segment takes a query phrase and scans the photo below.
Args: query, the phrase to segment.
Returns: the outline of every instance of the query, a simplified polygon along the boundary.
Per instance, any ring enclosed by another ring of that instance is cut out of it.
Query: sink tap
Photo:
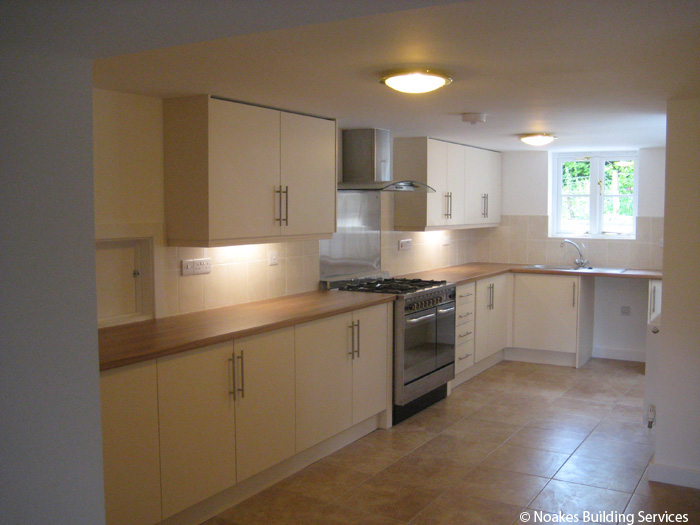
[[[581,247],[585,250],[585,246],[582,242],[580,247],[577,243],[569,239],[565,239],[559,246],[564,247],[566,243],[573,245],[577,249],[579,257],[574,261],[577,268],[581,268],[585,267],[589,265],[589,261],[584,258],[583,252]]]

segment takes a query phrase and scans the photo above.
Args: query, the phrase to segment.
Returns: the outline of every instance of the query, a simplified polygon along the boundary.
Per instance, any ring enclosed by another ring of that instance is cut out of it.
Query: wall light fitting
[[[412,69],[410,70],[401,70],[388,73],[381,78],[380,82],[397,91],[414,94],[430,92],[451,83],[452,79],[448,76],[442,73],[426,69]]]
[[[519,136],[520,140],[525,143],[532,146],[542,146],[547,145],[554,141],[557,137],[550,133],[533,133],[531,134],[524,134]]]

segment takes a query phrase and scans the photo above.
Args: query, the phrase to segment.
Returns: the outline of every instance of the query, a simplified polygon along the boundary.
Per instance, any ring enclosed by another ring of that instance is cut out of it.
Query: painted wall
[[[700,488],[700,324],[697,319],[700,308],[700,277],[698,273],[698,262],[700,258],[700,120],[700,98],[686,100],[671,100],[668,105],[666,179],[666,218],[665,227],[663,296],[661,334],[661,354],[658,360],[656,377],[650,378],[655,383],[657,420],[656,451],[653,465],[650,469],[650,479],[687,485]]]
[[[20,53],[4,50],[0,58],[0,68],[3,72],[1,157],[3,190],[0,194],[0,259],[4,271],[0,291],[0,495],[0,511],[2,523],[104,523],[104,514],[95,287],[93,213],[91,61],[54,56],[49,51],[40,54]]]

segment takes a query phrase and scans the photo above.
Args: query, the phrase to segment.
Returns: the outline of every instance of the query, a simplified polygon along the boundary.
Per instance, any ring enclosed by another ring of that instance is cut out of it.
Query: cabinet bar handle
[[[285,219],[284,217],[285,225],[288,226],[289,224],[289,191],[288,186],[285,186],[285,190],[283,192],[285,196]]]
[[[655,307],[656,303],[656,286],[652,286],[652,313],[655,313],[656,309]]]
[[[357,357],[359,360],[360,356],[361,345],[360,328],[360,320],[357,320],[356,324],[357,328]]]
[[[274,192],[277,197],[278,211],[278,218],[275,219],[275,222],[277,222],[281,225],[283,220],[282,217],[282,188],[280,185],[279,189],[275,189],[275,192]],[[276,185],[275,188],[277,188]]]
[[[245,396],[244,370],[244,352],[242,349],[241,354],[238,358],[240,359],[241,371],[241,388],[238,389],[239,393],[240,391],[242,400]]]
[[[231,355],[233,356],[227,361],[231,363],[232,390],[229,390],[229,395],[232,395],[235,402],[236,398],[236,389],[237,385],[236,376],[235,353]]]
[[[487,217],[488,219],[489,213],[489,194],[486,194],[486,213],[485,217]]]
[[[348,353],[351,357],[353,360],[355,357],[355,324],[353,321],[349,327],[351,331],[351,351]]]
[[[459,298],[464,298],[469,297],[473,295],[472,293],[465,293],[467,294],[459,295]]]
[[[468,316],[473,314],[473,312],[469,312],[463,315],[459,315],[458,318],[462,319],[468,317]]]
[[[468,354],[467,354],[463,356],[458,358],[459,361],[463,360],[471,356],[472,354],[470,353]]]
[[[572,307],[574,307],[575,309],[576,303],[576,282],[572,282],[573,286],[572,303]]]
[[[459,334],[458,337],[461,338],[466,337],[472,334],[474,332],[469,331],[464,334]]]

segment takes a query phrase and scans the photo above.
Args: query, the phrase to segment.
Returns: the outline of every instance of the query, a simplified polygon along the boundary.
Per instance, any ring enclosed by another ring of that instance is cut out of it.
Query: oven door
[[[437,326],[436,330],[437,334],[436,355],[436,368],[438,369],[448,365],[454,363],[455,359],[455,302],[451,302],[441,304],[436,308]]]
[[[406,385],[434,371],[437,366],[437,309],[433,307],[406,315],[404,333],[404,366],[403,383]]]

